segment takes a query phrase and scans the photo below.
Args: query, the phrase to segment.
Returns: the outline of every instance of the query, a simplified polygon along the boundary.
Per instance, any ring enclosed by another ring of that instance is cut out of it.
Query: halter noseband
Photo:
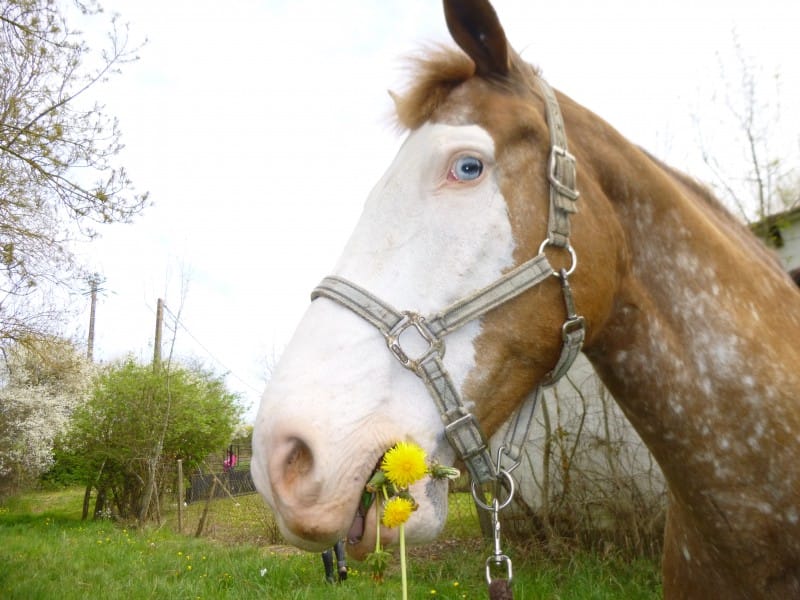
[[[548,177],[550,184],[550,209],[548,223],[548,237],[542,243],[536,256],[505,274],[493,283],[427,318],[413,311],[399,311],[361,287],[341,277],[326,277],[312,293],[312,300],[321,297],[330,299],[349,309],[376,327],[384,337],[391,353],[401,364],[421,378],[437,406],[445,426],[445,435],[470,472],[473,483],[481,484],[497,480],[502,476],[510,481],[509,473],[519,465],[536,404],[544,388],[553,384],[566,373],[581,349],[585,335],[585,320],[576,314],[568,279],[577,265],[576,255],[569,243],[569,215],[575,212],[577,200],[575,158],[568,152],[563,120],[554,92],[546,82],[537,77],[537,82],[544,97],[551,141]],[[555,367],[518,411],[507,430],[505,439],[495,463],[490,455],[485,437],[474,415],[466,409],[443,362],[445,350],[444,336],[543,282],[554,275],[560,279],[567,315],[562,328],[562,350]],[[411,327],[429,346],[419,355],[412,357],[402,348],[400,336]],[[571,259],[570,268],[554,271],[544,252],[546,246],[555,246],[567,250]],[[504,456],[511,461],[507,468],[501,464]]]

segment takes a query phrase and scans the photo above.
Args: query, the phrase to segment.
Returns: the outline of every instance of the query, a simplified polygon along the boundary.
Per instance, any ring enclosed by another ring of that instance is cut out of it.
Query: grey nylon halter
[[[568,279],[577,265],[576,255],[569,243],[569,215],[577,211],[577,200],[575,158],[568,152],[563,120],[554,92],[546,82],[537,77],[537,82],[544,97],[551,144],[548,171],[550,186],[550,202],[547,239],[543,241],[536,256],[505,274],[493,283],[435,314],[425,317],[413,311],[400,311],[354,283],[337,276],[326,277],[312,293],[312,300],[324,297],[339,303],[370,323],[380,331],[394,357],[423,381],[437,406],[444,424],[446,438],[466,465],[474,484],[484,484],[503,476],[513,485],[509,473],[519,465],[536,405],[544,388],[553,384],[566,373],[581,349],[585,335],[585,320],[576,314]],[[466,409],[444,364],[445,336],[541,283],[553,276],[560,279],[566,310],[566,319],[562,327],[562,348],[560,357],[552,370],[520,408],[508,428],[496,464],[491,457],[485,437],[474,415]],[[416,357],[409,356],[400,343],[400,336],[412,327],[427,344],[427,349]],[[544,252],[548,245],[568,250],[571,260],[570,268],[554,271]]]

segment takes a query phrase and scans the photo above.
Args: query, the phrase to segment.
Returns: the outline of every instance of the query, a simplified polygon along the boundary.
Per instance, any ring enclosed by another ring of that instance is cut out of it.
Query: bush
[[[96,379],[90,400],[75,412],[69,431],[61,441],[57,473],[74,474],[83,478],[83,483],[97,491],[94,514],[128,519],[147,514],[158,519],[159,502],[150,503],[151,493],[158,501],[160,490],[166,487],[174,460],[182,459],[187,470],[196,468],[208,453],[230,442],[240,412],[235,395],[225,390],[222,379],[197,367],[173,366],[166,370],[154,371],[151,365],[138,365],[132,358],[104,369]]]

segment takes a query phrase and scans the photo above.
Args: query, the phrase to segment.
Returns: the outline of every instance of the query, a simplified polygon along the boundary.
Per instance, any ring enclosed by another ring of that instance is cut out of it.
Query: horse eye
[[[473,156],[460,156],[455,162],[451,170],[451,174],[456,180],[463,181],[469,181],[477,179],[482,174],[484,166],[481,160]]]

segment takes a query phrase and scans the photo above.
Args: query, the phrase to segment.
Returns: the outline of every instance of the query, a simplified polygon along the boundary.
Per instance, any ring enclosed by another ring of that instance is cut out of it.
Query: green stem
[[[380,536],[381,522],[380,499],[380,495],[376,495],[376,552],[380,550]],[[381,488],[383,493],[384,499],[388,502],[389,498],[387,490],[385,485]]]
[[[400,524],[400,551],[401,571],[402,593],[403,600],[407,600],[408,596],[407,574],[405,544],[404,524]]]
[[[376,513],[376,534],[375,551],[376,553],[381,550],[380,541],[380,519],[381,521],[380,512],[380,496],[376,495],[375,505]]]

